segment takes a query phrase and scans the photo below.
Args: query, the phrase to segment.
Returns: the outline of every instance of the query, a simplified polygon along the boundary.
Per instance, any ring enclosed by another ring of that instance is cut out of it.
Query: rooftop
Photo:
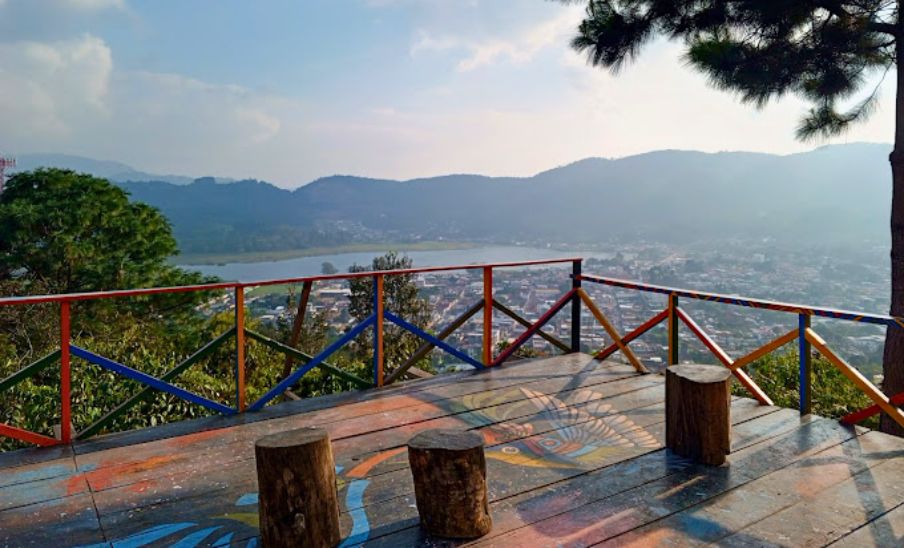
[[[493,530],[475,544],[506,546],[621,544],[699,544],[717,542],[734,545],[901,545],[904,530],[904,439],[744,399],[732,400],[732,453],[726,466],[697,466],[662,449],[664,434],[664,378],[615,362],[600,362],[583,353],[525,361],[368,390],[278,404],[256,413],[192,420],[64,445],[0,454],[0,545],[128,545],[164,544],[253,546],[257,541],[257,503],[253,443],[265,434],[307,426],[321,426],[331,433],[338,472],[343,530],[348,545],[408,546],[428,543],[420,534],[404,443],[419,430],[438,427],[475,429],[485,437]]]

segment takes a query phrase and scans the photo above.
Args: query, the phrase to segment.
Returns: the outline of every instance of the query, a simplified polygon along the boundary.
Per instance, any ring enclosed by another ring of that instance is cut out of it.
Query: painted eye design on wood
[[[540,441],[540,445],[545,449],[549,450],[553,450],[561,446],[562,442],[554,438],[545,438]]]

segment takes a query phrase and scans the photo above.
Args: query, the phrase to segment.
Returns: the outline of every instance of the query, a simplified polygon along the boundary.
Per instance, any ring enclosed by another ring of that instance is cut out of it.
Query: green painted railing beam
[[[299,360],[305,364],[314,359],[310,355],[251,330],[245,329],[246,336],[263,344],[273,349]],[[323,362],[316,366],[355,384],[360,388],[368,388],[373,385],[369,382],[364,380],[333,365]]]
[[[53,352],[39,359],[20,370],[0,381],[0,392],[3,392],[28,378],[33,376],[60,359],[61,353],[60,349]]]
[[[84,439],[95,434],[107,426],[137,404],[149,398],[156,390],[150,387],[145,387],[77,434],[76,439]],[[236,334],[235,326],[231,328],[208,343],[176,366],[165,373],[160,379],[167,382],[172,380],[194,364],[212,354],[220,346]]]
[[[493,306],[500,311],[523,326],[529,328],[533,325],[530,321],[522,317],[508,307],[494,299],[493,300]],[[541,330],[539,330],[536,334],[551,344],[566,352],[571,352],[571,347],[559,339]]]

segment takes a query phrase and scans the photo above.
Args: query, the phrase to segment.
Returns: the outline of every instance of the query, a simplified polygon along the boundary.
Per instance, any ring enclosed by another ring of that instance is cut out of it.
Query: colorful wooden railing
[[[605,328],[616,342],[595,353],[597,359],[605,359],[618,350],[624,351],[629,343],[664,321],[668,321],[668,364],[678,363],[679,340],[678,335],[679,322],[684,323],[721,363],[727,367],[754,397],[764,404],[771,405],[772,401],[743,370],[745,366],[789,343],[797,340],[799,353],[799,409],[801,414],[810,414],[812,399],[812,372],[811,357],[813,349],[829,361],[875,403],[867,408],[844,417],[841,421],[851,425],[883,411],[904,428],[904,413],[898,406],[904,403],[904,393],[889,397],[831,349],[811,327],[811,317],[819,317],[881,325],[894,329],[904,327],[904,318],[847,311],[681,289],[599,276],[579,275],[578,280],[615,287],[666,295],[669,301],[666,308],[623,337],[618,336],[610,327]],[[739,358],[733,359],[678,305],[681,298],[796,314],[798,318],[798,327]]]
[[[640,374],[648,370],[630,348],[630,343],[664,321],[668,324],[668,364],[678,363],[680,322],[686,326],[741,383],[764,405],[773,402],[743,370],[746,365],[796,340],[800,350],[800,413],[811,412],[811,349],[820,352],[876,404],[842,419],[853,424],[883,411],[904,427],[904,412],[897,406],[904,403],[904,393],[890,398],[828,347],[823,339],[809,326],[812,316],[883,325],[894,328],[904,327],[904,319],[686,290],[584,274],[580,257],[490,264],[431,267],[389,271],[364,272],[248,282],[236,282],[87,293],[0,298],[0,306],[58,303],[60,318],[60,348],[0,381],[0,393],[58,363],[60,368],[60,439],[0,422],[0,435],[36,445],[55,445],[89,437],[109,429],[119,417],[157,392],[164,392],[223,415],[259,410],[281,395],[291,395],[291,388],[306,374],[317,367],[360,388],[390,384],[404,377],[416,363],[437,347],[476,369],[498,366],[508,360],[533,336],[539,336],[563,352],[578,352],[581,347],[581,305],[585,306],[613,342],[594,354],[600,361],[619,351]],[[234,291],[234,325],[158,378],[70,343],[71,303],[80,301],[212,290]],[[482,298],[436,334],[430,334],[384,308],[384,283],[385,277],[478,269],[483,272]],[[732,359],[678,303],[683,298],[791,313],[798,315],[798,327],[738,359]],[[314,356],[296,349],[314,282],[371,278],[374,285],[373,313]],[[493,269],[562,264],[572,263],[571,288],[534,322],[525,319],[493,296]],[[93,423],[76,432],[72,431],[70,378],[73,356],[142,384],[142,388]],[[288,284],[302,284],[302,292],[288,344],[280,342],[245,327],[245,288]],[[667,307],[623,337],[581,285],[585,282],[667,295]],[[235,346],[235,396],[233,404],[214,401],[172,384],[178,376],[231,340]],[[279,382],[254,402],[245,403],[245,348],[249,341],[264,345],[284,355],[287,363]],[[332,355],[368,328],[373,328],[373,381],[364,380],[327,362]],[[384,377],[383,331],[386,321],[417,336],[424,341],[413,355]],[[446,342],[447,338],[479,312],[483,312],[483,340],[480,360]],[[493,319],[494,309],[526,328],[524,332],[498,354],[494,354]],[[565,342],[542,330],[547,323],[570,304],[571,314],[571,341]]]
[[[226,415],[260,410],[280,395],[291,394],[290,389],[306,374],[317,367],[360,388],[385,385],[402,378],[411,367],[436,347],[475,368],[493,367],[502,364],[535,334],[562,350],[570,352],[579,350],[580,313],[578,295],[581,258],[557,259],[475,265],[444,266],[256,281],[244,283],[230,282],[185,286],[53,295],[0,298],[0,306],[20,306],[47,303],[59,304],[61,348],[0,381],[0,393],[58,363],[60,368],[60,390],[59,439],[0,422],[0,435],[42,446],[53,445],[90,437],[108,429],[124,414],[156,393],[163,392],[220,414]],[[71,343],[70,339],[72,302],[215,290],[234,291],[234,325],[161,376],[156,377]],[[483,294],[481,300],[436,335],[427,332],[384,308],[384,279],[389,276],[412,275],[457,270],[481,270],[483,274]],[[374,286],[373,313],[313,357],[296,349],[313,284],[317,282],[356,279],[372,278]],[[572,288],[533,324],[493,298],[493,269],[562,264],[572,264]],[[141,384],[142,388],[90,425],[73,433],[71,405],[71,369],[73,356]],[[302,284],[302,292],[288,345],[245,328],[245,288],[287,284]],[[173,384],[178,376],[230,341],[235,345],[235,399],[229,404],[209,399]],[[250,340],[286,355],[286,365],[281,380],[255,401],[247,404],[245,385],[245,349]],[[329,357],[368,328],[373,328],[373,382],[362,379],[328,363]],[[407,360],[384,379],[383,330],[386,321],[421,338],[425,343]],[[477,312],[483,312],[483,334],[482,357],[478,359],[444,341]],[[492,328],[493,310],[499,310],[527,328],[525,333],[498,355],[494,355]],[[570,302],[572,306],[572,338],[570,346],[542,330],[543,326]]]

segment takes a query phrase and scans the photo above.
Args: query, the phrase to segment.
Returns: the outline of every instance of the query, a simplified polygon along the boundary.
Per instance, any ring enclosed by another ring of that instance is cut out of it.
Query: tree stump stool
[[[417,508],[422,525],[427,533],[436,537],[455,538],[476,538],[486,534],[492,529],[492,521],[489,513],[483,438],[477,433],[455,430],[435,429],[422,432],[413,437],[408,444],[409,462],[414,481]]]
[[[688,364],[669,366],[666,371],[666,446],[675,453],[708,465],[721,465],[730,451],[730,384],[731,370],[721,366]]]
[[[303,546],[310,547],[335,547],[340,541],[339,513],[335,469],[329,436],[325,430],[317,428],[305,428],[262,437],[255,443],[255,452],[259,491],[260,536],[263,547]]]

